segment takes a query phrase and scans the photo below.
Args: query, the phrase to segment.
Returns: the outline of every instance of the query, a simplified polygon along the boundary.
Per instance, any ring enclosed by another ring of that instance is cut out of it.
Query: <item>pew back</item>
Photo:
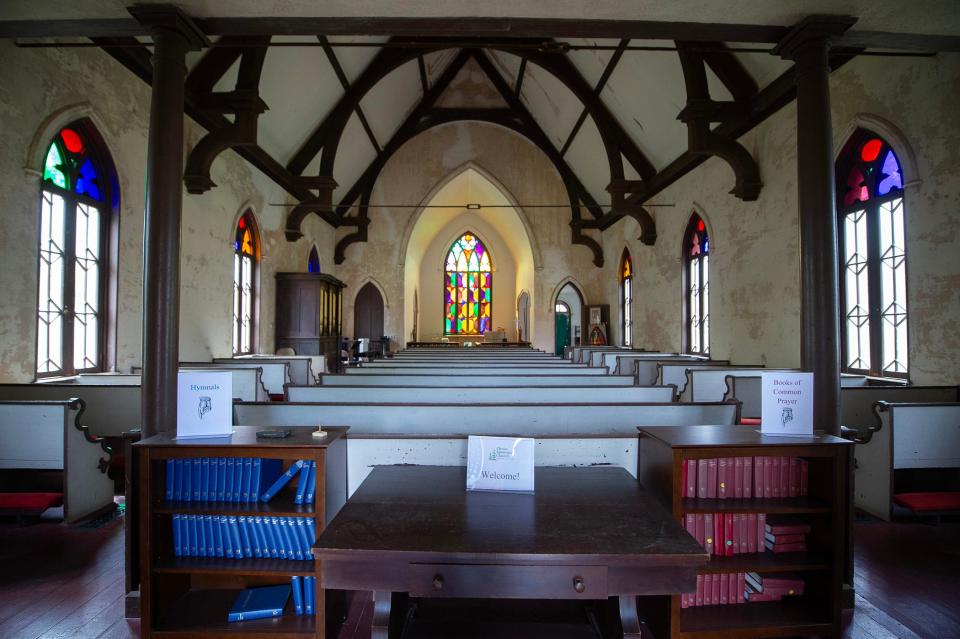
[[[638,385],[657,385],[660,364],[681,364],[686,366],[699,365],[729,365],[729,360],[707,360],[701,359],[693,360],[687,355],[670,355],[656,358],[639,358],[631,357],[629,361],[632,366],[633,373]]]
[[[697,370],[707,368],[734,368],[727,362],[711,361],[694,363],[684,362],[661,362],[657,363],[657,385],[674,384],[678,389],[678,393],[683,394],[686,387],[687,379],[687,370],[692,369]],[[737,369],[748,368],[762,368],[762,366],[736,366]]]
[[[180,369],[201,369],[218,368],[231,369],[240,368],[261,369],[261,382],[268,394],[282,395],[285,384],[291,383],[290,372],[290,367],[288,362],[257,361],[243,362],[236,360],[230,360],[230,362],[180,362]]]
[[[133,386],[128,385],[58,384],[0,384],[0,400],[17,401],[21,400],[38,401],[64,401],[77,397],[83,399],[86,407],[82,417],[83,424],[88,427],[92,434],[99,437],[119,437],[125,432],[139,427],[141,420],[141,390],[139,385]]]
[[[469,375],[423,374],[418,371],[416,374],[404,374],[322,375],[319,383],[324,386],[349,386],[360,385],[373,387],[394,386],[421,387],[447,387],[461,381],[465,385],[475,385],[479,387],[502,387],[523,386],[527,387],[570,386],[622,387],[635,385],[632,378],[597,375],[517,375],[477,374]]]
[[[305,385],[315,384],[319,373],[325,372],[325,356],[291,355],[287,356],[263,354],[252,354],[227,358],[213,358],[214,363],[224,363],[239,362],[243,363],[276,362],[286,362],[289,366],[290,383]]]
[[[262,381],[262,367],[228,367],[224,365],[188,365],[180,364],[179,371],[198,371],[231,372],[233,398],[245,401],[264,401],[269,399],[269,394]],[[140,370],[138,366],[133,370]]]
[[[464,376],[485,375],[575,375],[602,376],[606,375],[606,369],[569,365],[547,366],[531,366],[527,365],[519,366],[453,366],[439,365],[437,366],[420,366],[408,367],[400,366],[390,367],[386,366],[378,367],[352,367],[346,369],[346,375],[351,376],[376,375],[388,374],[397,375],[411,374],[422,375],[460,375]]]
[[[288,385],[286,400],[297,402],[352,403],[402,403],[406,402],[446,404],[463,403],[498,403],[502,404],[544,402],[576,402],[599,403],[613,402],[642,403],[663,403],[672,401],[675,390],[671,387],[642,387],[634,386],[612,387],[578,386],[548,387],[485,387],[454,385],[440,388],[406,387],[378,388],[374,390],[367,386],[304,386]]]
[[[692,401],[696,402],[709,401],[722,401],[727,390],[727,378],[748,377],[756,377],[758,373],[756,367],[739,368],[714,367],[700,369],[688,368],[686,372],[686,383],[685,388],[681,395],[681,401]],[[799,372],[798,369],[762,369],[766,372]]]

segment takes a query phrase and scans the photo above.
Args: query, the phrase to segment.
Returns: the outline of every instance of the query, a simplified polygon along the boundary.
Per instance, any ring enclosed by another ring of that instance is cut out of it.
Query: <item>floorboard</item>
[[[22,527],[0,520],[0,636],[4,639],[129,639],[139,637],[139,621],[124,619],[123,536],[122,518],[94,530],[46,522]],[[911,523],[866,522],[856,523],[855,578],[856,608],[844,614],[844,639],[960,639],[960,591],[956,580],[960,570],[960,523],[944,523],[939,526]],[[368,593],[353,593],[347,604],[348,615],[335,639],[368,639],[372,605]]]

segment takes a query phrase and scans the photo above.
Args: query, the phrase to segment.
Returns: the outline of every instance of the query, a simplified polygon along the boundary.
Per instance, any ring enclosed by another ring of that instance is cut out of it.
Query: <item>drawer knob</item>
[[[435,590],[441,590],[443,586],[444,582],[444,578],[443,578],[442,574],[436,574],[433,579],[433,586]]]
[[[574,590],[578,593],[583,593],[585,590],[585,584],[583,578],[579,576],[575,576],[573,580],[573,584]]]

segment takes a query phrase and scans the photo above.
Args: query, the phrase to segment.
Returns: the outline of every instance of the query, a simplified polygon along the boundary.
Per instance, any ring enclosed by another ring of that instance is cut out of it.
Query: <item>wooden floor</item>
[[[0,636],[4,639],[52,639],[56,638],[115,639],[138,636],[139,623],[123,619],[123,548],[122,519],[93,530],[50,523],[20,527],[0,521]],[[857,523],[856,576],[856,609],[846,614],[846,639],[873,639],[960,638],[960,523],[949,523],[934,527],[920,524],[867,522]],[[362,627],[369,624],[372,606],[365,597],[354,597],[348,619],[337,639],[369,639]]]

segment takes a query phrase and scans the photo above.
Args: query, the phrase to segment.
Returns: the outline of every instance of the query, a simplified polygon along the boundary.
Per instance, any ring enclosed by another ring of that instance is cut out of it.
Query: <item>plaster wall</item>
[[[765,186],[756,202],[742,202],[728,193],[735,179],[730,167],[713,157],[652,200],[672,207],[650,208],[657,222],[658,238],[655,247],[641,245],[638,224],[627,218],[604,233],[604,296],[612,305],[617,303],[617,266],[624,244],[630,249],[636,271],[634,341],[639,347],[675,350],[682,348],[681,291],[681,241],[691,212],[698,211],[707,222],[711,245],[711,354],[716,358],[781,367],[800,365],[800,299],[796,151],[796,108],[793,102],[739,140],[757,160]],[[835,145],[838,150],[858,124],[872,129],[893,144],[904,166],[906,186],[910,368],[912,381],[921,384],[955,384],[960,378],[960,365],[954,356],[960,346],[960,264],[955,255],[960,237],[960,121],[955,116],[960,105],[960,55],[940,54],[936,59],[856,58],[831,76],[832,110]],[[916,170],[909,168],[909,157],[916,156]]]
[[[90,117],[103,137],[117,168],[121,194],[119,235],[118,286],[116,365],[122,371],[141,362],[143,223],[150,88],[102,51],[91,49],[17,49],[8,41],[0,41],[0,116],[7,122],[0,147],[0,222],[5,230],[0,258],[0,288],[13,303],[0,306],[0,382],[25,382],[34,378],[35,362],[39,195],[42,164],[32,160],[31,147],[41,148],[41,158],[57,129],[49,123],[60,113]],[[184,360],[202,360],[231,354],[232,263],[234,223],[248,206],[254,213],[260,226],[262,243],[259,342],[263,351],[273,349],[274,273],[279,270],[304,270],[311,245],[316,242],[322,266],[332,266],[333,236],[324,222],[313,218],[304,225],[305,239],[287,244],[282,231],[286,208],[269,205],[289,201],[280,190],[231,151],[223,153],[213,164],[212,178],[219,186],[203,195],[184,194],[181,269],[180,357]],[[202,136],[204,131],[188,118],[184,129],[188,149]]]

